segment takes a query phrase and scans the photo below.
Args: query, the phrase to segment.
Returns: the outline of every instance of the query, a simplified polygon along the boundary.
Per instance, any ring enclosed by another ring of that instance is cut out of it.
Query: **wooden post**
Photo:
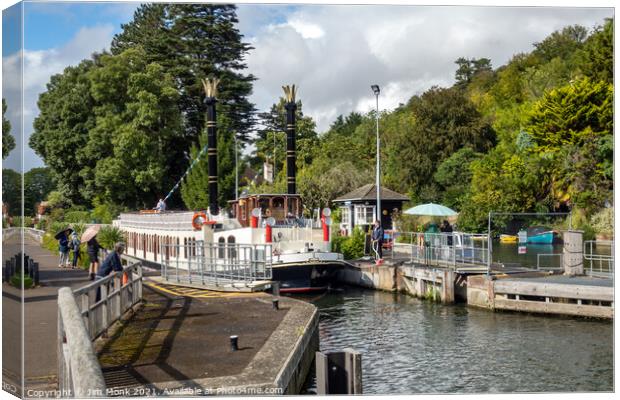
[[[316,352],[316,374],[317,394],[321,395],[332,394],[362,394],[362,385],[361,354],[350,348],[348,348],[341,352],[335,352],[324,354],[320,352]]]

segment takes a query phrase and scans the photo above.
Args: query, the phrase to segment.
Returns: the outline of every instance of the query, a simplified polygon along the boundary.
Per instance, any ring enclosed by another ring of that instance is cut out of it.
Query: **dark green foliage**
[[[580,54],[582,64],[580,66],[583,73],[594,81],[604,81],[609,83],[613,83],[613,66],[614,68],[613,45],[614,36],[613,27],[613,19],[607,19],[602,27],[598,27],[595,31],[586,41],[583,50]]]
[[[2,169],[2,199],[3,205],[7,206],[9,215],[14,216],[19,216],[23,213],[21,209],[22,203],[21,195],[22,181],[22,175],[11,169]]]
[[[456,152],[439,165],[434,175],[434,179],[441,187],[443,191],[442,198],[442,204],[454,209],[461,209],[464,204],[471,183],[472,173],[470,166],[473,161],[482,157],[482,154],[474,151],[469,147],[464,147]]]
[[[332,251],[342,253],[346,260],[350,260],[357,259],[364,256],[364,252],[365,234],[361,229],[355,228],[350,236],[334,236],[332,239]]]
[[[6,109],[7,111],[7,106],[6,102],[4,98],[2,98],[2,158],[5,159],[8,155],[15,147],[15,141],[14,137],[10,134],[11,126],[10,121],[5,117]]]
[[[112,250],[117,242],[125,242],[125,238],[122,231],[116,227],[112,226],[103,226],[97,235],[97,240],[103,248],[108,250]]]
[[[33,168],[24,174],[24,215],[36,215],[36,205],[46,199],[48,195],[55,187],[55,183],[49,168]]]

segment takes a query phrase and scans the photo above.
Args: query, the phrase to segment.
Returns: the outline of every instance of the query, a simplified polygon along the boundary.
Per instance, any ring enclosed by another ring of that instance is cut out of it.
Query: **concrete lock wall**
[[[418,265],[407,266],[401,265],[371,265],[357,264],[346,267],[339,271],[337,278],[340,282],[355,286],[388,291],[401,291],[415,297],[431,299],[448,305],[455,301],[455,271]]]

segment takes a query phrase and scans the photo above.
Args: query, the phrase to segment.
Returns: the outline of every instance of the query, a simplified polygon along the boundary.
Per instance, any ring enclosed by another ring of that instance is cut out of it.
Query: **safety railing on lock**
[[[583,247],[584,265],[584,271],[587,275],[612,278],[614,274],[614,256],[613,252],[614,246],[614,241],[593,240],[588,241],[584,241]]]
[[[117,272],[73,291],[68,287],[61,288],[58,293],[58,322],[57,326],[58,372],[58,386],[60,397],[105,397],[105,383],[99,362],[93,348],[92,342],[106,332],[109,327],[142,300],[142,265],[138,262],[125,267],[122,271]]]
[[[272,245],[258,245],[227,243],[206,243],[202,241],[196,241],[185,244],[160,244],[162,257],[161,266],[162,278],[167,281],[184,282],[192,284],[211,285],[219,286],[234,284],[248,285],[255,281],[272,280]]]
[[[451,268],[468,267],[486,267],[489,254],[487,235],[457,232],[449,233],[430,233],[408,232],[400,232],[394,234],[391,248],[392,258],[404,258],[413,263]]]

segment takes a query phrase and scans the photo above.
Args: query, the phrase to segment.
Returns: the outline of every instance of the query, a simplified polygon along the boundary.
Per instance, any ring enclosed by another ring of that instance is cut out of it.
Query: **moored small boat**
[[[536,227],[532,227],[527,230],[527,244],[553,244],[559,240],[559,233],[547,227],[538,226]]]
[[[500,237],[500,242],[503,243],[516,243],[518,239],[518,236],[514,235],[501,234]]]

